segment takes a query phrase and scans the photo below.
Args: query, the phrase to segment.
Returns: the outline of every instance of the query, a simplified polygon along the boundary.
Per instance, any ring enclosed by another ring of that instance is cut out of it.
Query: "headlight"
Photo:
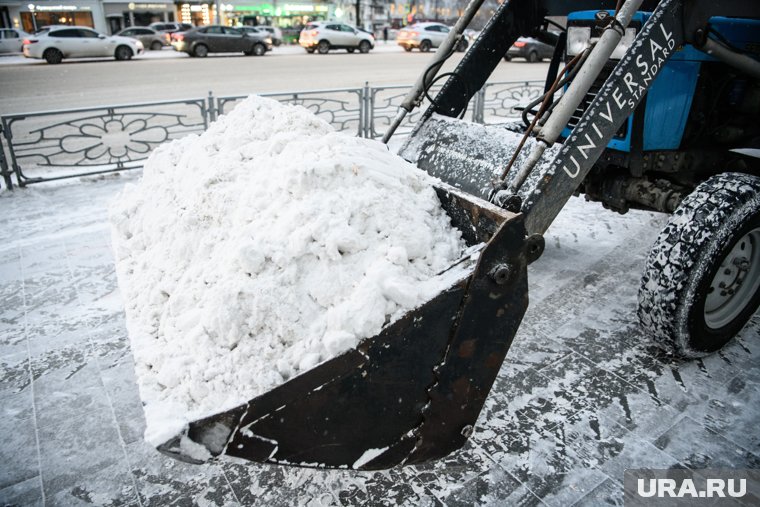
[[[272,39],[271,37],[267,37],[266,39],[265,37],[265,41],[266,43],[271,45],[272,43]]]
[[[144,47],[141,41],[137,40],[135,41],[137,49],[144,49]]]
[[[572,26],[567,29],[567,56],[574,56],[582,52],[592,44],[598,41],[599,37],[591,37],[591,27]],[[624,35],[610,56],[611,59],[621,59],[627,51],[632,45],[636,35],[636,28],[627,28]]]
[[[567,56],[574,56],[585,50],[590,44],[591,27],[570,26],[567,31]]]

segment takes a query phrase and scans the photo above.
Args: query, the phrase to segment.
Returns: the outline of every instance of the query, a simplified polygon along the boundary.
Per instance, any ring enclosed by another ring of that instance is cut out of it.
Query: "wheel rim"
[[[724,259],[710,284],[705,302],[704,315],[707,326],[713,329],[719,329],[727,325],[742,313],[760,286],[760,226],[740,238]]]

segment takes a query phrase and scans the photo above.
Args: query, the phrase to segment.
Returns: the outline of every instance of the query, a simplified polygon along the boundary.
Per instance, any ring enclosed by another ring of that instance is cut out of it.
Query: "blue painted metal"
[[[659,150],[675,150],[679,148],[686,125],[702,63],[717,61],[715,58],[689,45],[685,45],[674,53],[664,66],[660,74],[652,84],[647,95],[644,117],[644,132],[643,147],[644,151]],[[760,43],[760,20],[740,19],[721,17],[713,17],[710,21],[711,28],[740,49],[746,49],[748,45]],[[615,150],[627,152],[631,151],[632,116],[627,119],[627,133],[624,139],[614,139],[608,143],[608,147]],[[572,25],[574,21],[592,21],[597,11],[588,10],[575,12],[568,15],[568,26]],[[637,12],[632,19],[643,24],[650,18],[651,12]],[[563,136],[570,135],[570,129],[565,129]]]

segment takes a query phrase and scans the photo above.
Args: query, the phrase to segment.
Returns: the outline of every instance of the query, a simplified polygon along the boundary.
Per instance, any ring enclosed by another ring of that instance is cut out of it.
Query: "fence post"
[[[476,104],[473,113],[473,122],[483,124],[484,122],[485,96],[486,91],[486,87],[489,86],[487,82],[476,94]]]
[[[361,93],[362,98],[361,121],[360,119],[361,126],[360,135],[365,138],[372,138],[372,125],[371,125],[373,114],[372,99],[371,90],[367,81],[366,80]]]
[[[5,130],[2,124],[0,124],[0,174],[2,177],[8,190],[13,190],[13,185],[11,177],[13,172],[9,170],[8,163],[5,154],[5,150],[4,143],[2,142],[5,137]],[[10,143],[9,139],[7,142]]]
[[[208,124],[216,120],[217,111],[216,104],[215,100],[211,91],[208,92],[207,107],[207,112]]]

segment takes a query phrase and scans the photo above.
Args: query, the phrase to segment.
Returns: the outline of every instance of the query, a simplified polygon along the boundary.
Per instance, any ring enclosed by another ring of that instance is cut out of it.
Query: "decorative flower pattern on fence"
[[[192,133],[201,133],[207,127],[206,106],[204,99],[193,101],[177,101],[127,106],[22,115],[12,115],[8,118],[3,118],[3,125],[6,135],[10,132],[12,141],[11,160],[21,183],[47,177],[50,171],[69,168],[76,169],[87,168],[89,174],[140,167],[152,150],[162,143]]]
[[[60,139],[60,146],[63,152],[71,154],[81,154],[84,160],[97,163],[106,160],[110,163],[124,162],[137,158],[144,158],[157,145],[167,140],[169,136],[168,130],[163,126],[150,126],[144,118],[134,115],[119,115],[110,117],[95,117],[79,124],[79,133],[68,135]]]

